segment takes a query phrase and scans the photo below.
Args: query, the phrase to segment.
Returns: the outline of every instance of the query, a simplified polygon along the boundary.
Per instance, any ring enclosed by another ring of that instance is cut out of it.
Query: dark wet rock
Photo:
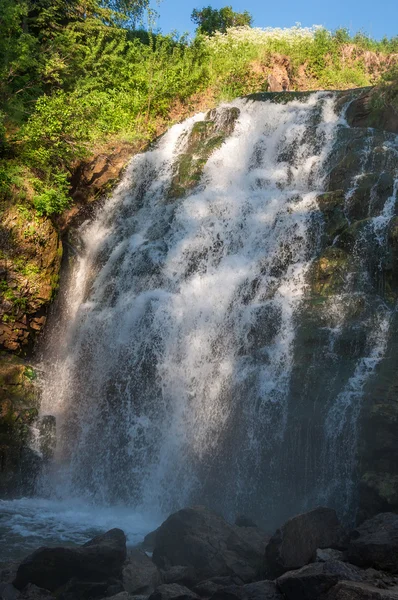
[[[347,554],[348,560],[357,565],[365,567],[374,567],[389,572],[398,573],[398,515],[393,513],[382,513],[366,521],[351,533]]]
[[[391,173],[387,172],[366,172],[357,178],[356,185],[347,199],[345,207],[345,213],[349,221],[362,220],[380,214],[387,200],[393,192],[394,183],[394,179]]]
[[[30,427],[38,416],[39,402],[39,395],[35,382],[36,374],[32,367],[22,359],[0,351],[0,497],[6,497],[15,494],[28,494],[33,491],[34,483],[41,464],[41,459],[29,446],[31,439]]]
[[[276,585],[274,581],[264,580],[244,585],[242,589],[243,591],[243,600],[282,600],[282,595]]]
[[[358,98],[353,100],[350,104],[346,112],[346,117],[347,121],[351,127],[369,127],[381,129],[385,131],[390,131],[394,133],[398,133],[398,115],[395,109],[385,101],[377,102],[377,96],[381,93],[377,88],[372,90],[368,90]]]
[[[242,586],[230,586],[219,590],[212,596],[212,600],[283,600],[282,594],[278,589],[275,582],[267,580],[256,582]]]
[[[360,420],[359,463],[361,475],[359,498],[360,504],[359,523],[381,512],[398,512],[398,405],[397,401],[398,393],[398,314],[394,312],[391,322],[391,332],[383,360],[378,368],[377,377],[366,386],[363,401],[363,408]],[[390,273],[386,283],[390,280],[394,288],[390,287],[391,293],[398,283],[397,271]]]
[[[122,580],[110,579],[112,580],[108,580],[107,595],[107,596],[111,596],[116,595],[125,591],[124,585]],[[145,597],[149,594],[147,594],[143,597]]]
[[[152,593],[157,586],[161,584],[161,575],[157,567],[147,555],[141,550],[134,549],[129,551],[126,562],[123,567],[122,579],[125,590],[131,594],[143,594],[148,595]]]
[[[144,550],[149,552],[153,552],[154,549],[156,544],[156,536],[159,529],[159,528],[147,534],[144,539],[142,543],[142,547]]]
[[[238,515],[235,521],[235,525],[239,527],[247,527],[256,528],[257,524],[250,518],[244,515]]]
[[[382,590],[367,583],[343,581],[334,586],[324,598],[324,600],[398,600],[398,589],[394,590]]]
[[[248,546],[252,548],[259,556],[263,557],[267,543],[270,541],[271,536],[267,534],[257,527],[253,527],[235,526],[234,529],[235,531],[242,540],[246,542]]]
[[[213,576],[236,575],[246,582],[252,581],[256,576],[261,563],[263,554],[259,542],[259,538],[250,539],[246,528],[240,528],[229,524],[220,516],[204,507],[200,506],[192,508],[183,509],[172,515],[161,525],[156,536],[156,544],[153,554],[153,560],[160,568],[165,569],[178,565],[190,566],[195,569],[200,579],[207,579]]]
[[[265,570],[268,575],[277,577],[287,571],[301,567],[307,564],[314,558],[317,548],[327,548],[339,545],[342,535],[342,529],[334,509],[320,507],[290,519],[277,531],[266,546],[265,557]]]
[[[398,575],[396,575],[382,571],[373,568],[369,568],[363,571],[364,579],[370,584],[381,589],[386,589],[398,587]]]
[[[20,592],[15,588],[8,583],[8,590],[6,591],[0,592],[0,598],[3,600],[55,600],[54,594],[48,590],[38,587],[33,584],[29,584]]]
[[[121,529],[113,529],[106,533],[98,536],[84,545],[76,548],[64,547],[49,548],[45,547],[39,549],[25,559],[18,568],[14,584],[21,591],[27,584],[31,583],[49,590],[53,592],[73,579],[91,582],[103,582],[112,577],[120,578],[126,557],[126,537]]]
[[[163,582],[167,584],[176,583],[184,585],[190,588],[198,582],[198,577],[194,568],[189,566],[174,566],[166,571],[162,571],[162,576]]]
[[[337,190],[335,191],[327,192],[320,194],[317,198],[318,205],[322,213],[324,222],[324,232],[327,243],[332,243],[336,236],[342,232],[349,223],[344,212],[345,198],[344,190]]]
[[[124,591],[117,594],[111,596],[107,596],[101,599],[102,600],[133,600],[133,598],[139,598],[139,596],[136,597],[129,594],[125,591]]]
[[[212,600],[242,600],[243,594],[242,587],[234,585],[218,589],[212,596],[211,595]]]
[[[315,563],[305,566],[298,570],[288,572],[277,579],[277,584],[287,600],[317,600],[339,581],[343,580],[356,581],[362,581],[363,577],[359,569],[351,565],[337,561],[329,561],[324,563]]]
[[[55,600],[55,596],[48,590],[40,588],[33,584],[28,584],[24,589],[21,598],[28,600]]]
[[[7,583],[3,582],[4,583],[0,583],[0,600],[18,600],[21,598],[21,594],[18,589],[15,588],[11,583]]]
[[[60,593],[56,593],[59,600],[74,600],[78,598],[81,600],[90,600],[96,598],[100,598],[108,595],[108,589],[109,585],[107,581],[83,581],[73,578],[66,584]],[[118,594],[121,590],[122,586],[117,589]]]
[[[243,586],[243,581],[239,577],[235,576],[227,576],[225,577],[214,577],[210,579],[199,582],[193,589],[194,592],[203,597],[209,597],[211,596],[221,589],[233,586]]]
[[[21,562],[17,560],[9,563],[3,566],[0,571],[0,583],[11,583],[14,581],[20,563]]]
[[[325,562],[331,560],[344,561],[344,556],[345,556],[343,551],[331,548],[327,548],[323,549],[318,548],[316,551],[315,558],[314,560],[317,562]]]
[[[149,596],[149,600],[194,600],[200,598],[194,592],[190,590],[186,587],[178,584],[162,584]]]

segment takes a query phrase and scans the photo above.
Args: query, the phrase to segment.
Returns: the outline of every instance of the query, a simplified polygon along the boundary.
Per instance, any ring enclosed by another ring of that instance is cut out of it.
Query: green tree
[[[232,6],[226,6],[220,9],[214,9],[210,6],[199,9],[194,9],[191,15],[191,19],[197,26],[197,31],[204,34],[211,35],[218,31],[225,33],[228,28],[240,26],[251,26],[253,20],[251,14],[247,11],[240,13],[233,11]]]

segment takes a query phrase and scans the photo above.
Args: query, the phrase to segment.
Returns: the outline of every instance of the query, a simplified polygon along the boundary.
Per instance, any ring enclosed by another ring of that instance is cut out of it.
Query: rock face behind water
[[[398,573],[398,515],[393,513],[382,513],[366,521],[351,533],[347,556],[349,561],[363,567],[372,567],[394,573]]]
[[[113,529],[104,534],[97,536],[84,545],[76,548],[63,547],[53,548],[44,547],[39,549],[25,559],[18,568],[14,584],[20,590],[30,583],[54,592],[72,580],[95,582],[104,582],[111,578],[121,578],[123,564],[126,558],[126,536],[120,529]]]
[[[266,546],[265,557],[265,572],[272,577],[276,577],[288,571],[302,567],[310,562],[315,555],[317,549],[332,547],[339,544],[342,534],[342,529],[334,509],[320,507],[290,519],[274,534]]]
[[[246,582],[254,580],[261,565],[265,544],[260,543],[261,534],[254,528],[251,542],[247,533],[247,528],[240,528],[229,524],[220,516],[204,507],[195,507],[181,510],[171,515],[161,526],[157,531],[153,560],[160,568],[165,569],[178,565],[190,566],[194,568],[199,578],[203,580],[216,576],[231,575],[236,575]]]

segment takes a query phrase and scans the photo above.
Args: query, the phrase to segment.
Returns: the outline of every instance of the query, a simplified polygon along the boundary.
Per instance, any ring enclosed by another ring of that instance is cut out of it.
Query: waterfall
[[[196,185],[175,196],[171,191],[178,163],[185,156],[194,127],[208,118],[202,113],[170,129],[151,150],[133,158],[118,188],[92,221],[80,227],[80,247],[64,297],[62,318],[50,336],[43,362],[46,375],[41,412],[57,416],[56,454],[42,475],[38,492],[46,497],[73,499],[98,506],[121,505],[162,516],[180,507],[203,502],[232,518],[240,511],[251,515],[271,527],[291,514],[324,501],[345,514],[352,502],[352,479],[355,466],[356,425],[363,387],[382,358],[388,336],[388,311],[380,301],[364,324],[365,343],[349,363],[335,359],[348,312],[344,294],[330,299],[319,314],[322,342],[306,360],[303,345],[311,271],[320,248],[323,226],[317,198],[325,189],[338,132],[347,128],[343,118],[336,113],[333,93],[317,93],[285,103],[240,99],[214,111],[215,130],[225,126],[225,116],[233,109],[237,116],[232,132],[211,154]],[[379,240],[391,214],[396,194],[374,219],[372,232]],[[339,471],[334,462],[344,437],[347,466]],[[358,183],[358,173],[345,197],[348,205]],[[368,160],[366,144],[361,163]],[[339,498],[341,486],[347,491]]]

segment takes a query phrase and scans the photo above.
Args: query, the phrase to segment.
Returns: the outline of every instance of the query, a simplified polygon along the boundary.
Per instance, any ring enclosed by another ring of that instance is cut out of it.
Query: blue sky
[[[299,21],[303,26],[322,25],[329,29],[335,29],[342,26],[348,27],[353,34],[360,30],[378,39],[386,35],[390,37],[398,35],[398,0],[288,0],[278,1],[272,0],[265,2],[258,0],[164,0],[156,8],[160,15],[157,24],[164,34],[176,30],[181,33],[185,31],[193,32],[194,24],[189,20],[193,8],[200,8],[210,4],[215,9],[229,4],[237,11],[247,10],[254,16],[254,26],[261,27],[290,27]]]

